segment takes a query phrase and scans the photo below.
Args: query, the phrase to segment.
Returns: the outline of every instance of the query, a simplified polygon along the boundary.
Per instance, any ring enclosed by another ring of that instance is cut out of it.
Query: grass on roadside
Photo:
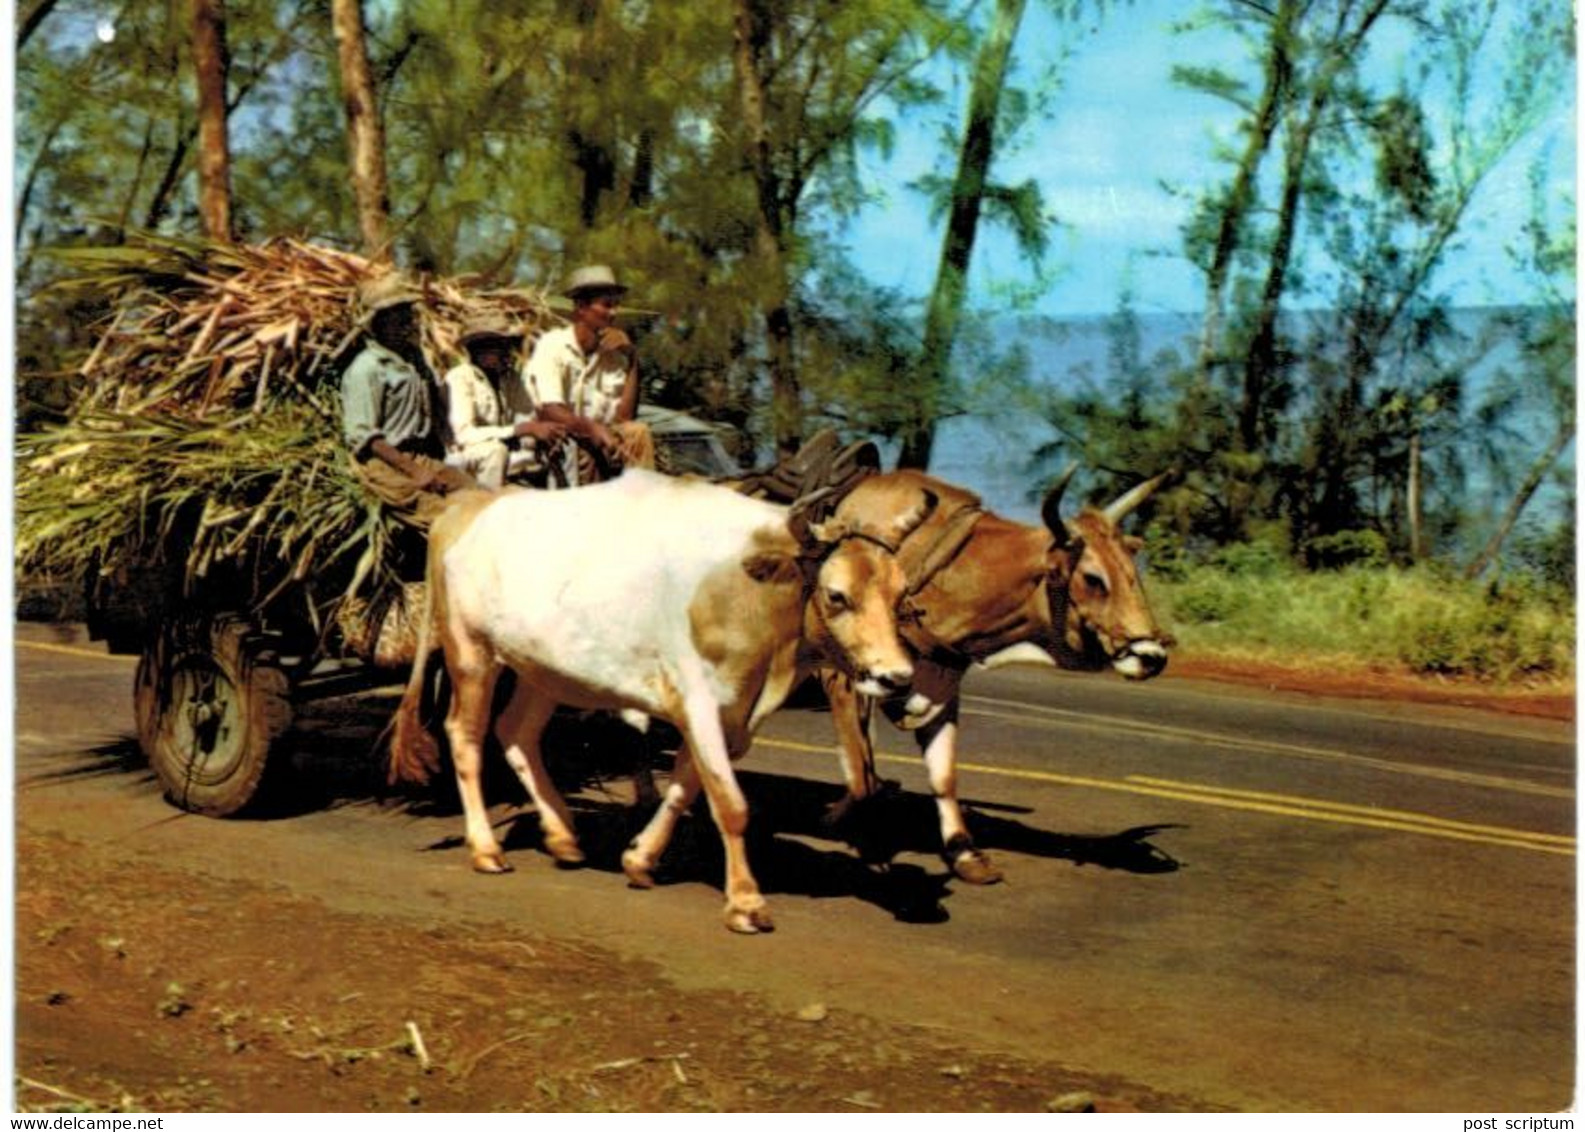
[[[1470,582],[1431,568],[1353,567],[1338,571],[1309,573],[1274,565],[1254,572],[1199,565],[1147,583],[1158,616],[1178,638],[1181,653],[1280,662],[1291,666],[1367,668],[1472,679],[1496,684],[1529,685],[1573,682],[1575,643],[1574,599],[1569,592],[1520,580]]]

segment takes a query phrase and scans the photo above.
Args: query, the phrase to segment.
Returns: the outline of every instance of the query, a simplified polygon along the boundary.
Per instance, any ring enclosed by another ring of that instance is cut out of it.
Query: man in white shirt
[[[469,359],[448,371],[444,378],[450,434],[446,462],[473,475],[483,487],[498,488],[505,482],[510,456],[520,447],[526,450],[538,443],[554,445],[568,434],[565,425],[530,417],[513,423],[503,402],[502,386],[513,379],[513,357],[523,334],[501,321],[484,316],[468,321],[459,340]]]
[[[578,443],[577,479],[580,483],[605,478],[626,466],[654,467],[654,442],[647,426],[636,420],[639,388],[636,348],[614,321],[627,288],[619,283],[608,266],[596,265],[578,269],[570,277],[564,294],[574,302],[571,324],[548,331],[538,339],[521,375],[524,391],[542,421],[564,425],[568,436]]]

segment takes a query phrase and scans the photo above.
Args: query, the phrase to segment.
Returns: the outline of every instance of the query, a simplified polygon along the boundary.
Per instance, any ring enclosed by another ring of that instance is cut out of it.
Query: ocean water
[[[1053,466],[1037,467],[1031,463],[1035,450],[1058,435],[1049,424],[1028,414],[991,411],[948,419],[940,426],[932,456],[930,473],[979,493],[989,509],[1021,522],[1039,522],[1039,501],[1044,479],[1060,469]],[[1105,317],[1020,322],[1014,331],[1029,354],[1029,372],[1042,383],[1073,392],[1106,379],[1111,342]],[[1158,358],[1164,350],[1176,350],[1181,358],[1190,355],[1199,321],[1197,314],[1149,314],[1139,316],[1141,355],[1147,359]],[[1469,432],[1467,505],[1474,514],[1496,510],[1507,503],[1511,486],[1495,483],[1483,470],[1476,449],[1484,437]],[[1514,344],[1501,343],[1465,376],[1465,416],[1469,415],[1500,369],[1522,373],[1522,361]],[[1553,427],[1543,413],[1533,411],[1514,420],[1509,445],[1529,445],[1538,453]],[[1568,497],[1551,483],[1533,499],[1526,514],[1542,518],[1556,516]],[[1455,325],[1469,335],[1478,333],[1493,312],[1474,309],[1454,312]],[[1572,449],[1563,456],[1562,476],[1573,482],[1574,453]],[[884,467],[895,466],[896,445],[883,446]],[[1300,316],[1312,321],[1330,318],[1324,311]],[[1082,469],[1076,490],[1095,483],[1085,483]],[[1516,462],[1522,471],[1529,461],[1523,457]]]

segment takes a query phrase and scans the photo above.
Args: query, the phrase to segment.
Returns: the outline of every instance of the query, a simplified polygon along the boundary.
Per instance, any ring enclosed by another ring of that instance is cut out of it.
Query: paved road
[[[494,810],[519,870],[505,879],[466,872],[458,817],[444,807],[379,804],[374,746],[393,700],[389,689],[306,704],[288,744],[315,784],[292,812],[267,821],[211,821],[178,814],[163,803],[130,738],[130,659],[107,657],[70,628],[21,624],[16,637],[19,825],[110,838],[196,870],[270,879],[346,910],[403,908],[439,920],[456,915],[585,939],[658,962],[679,985],[731,986],[795,1006],[811,1001],[963,1032],[966,1037],[1225,1106],[1276,1110],[1553,1111],[1573,1103],[1575,810],[1573,726],[1455,710],[1268,695],[1166,676],[1147,686],[1019,667],[970,677],[962,785],[980,841],[1007,870],[1007,883],[983,889],[945,880],[923,774],[903,734],[884,734],[882,771],[901,785],[885,827],[895,853],[889,873],[867,870],[818,820],[838,781],[825,715],[811,708],[784,711],[772,720],[742,770],[758,833],[750,852],[778,919],[771,937],[735,938],[720,927],[719,864],[708,822],[685,827],[661,889],[627,890],[614,863],[630,823],[627,782],[607,779],[582,791],[575,809],[594,868],[557,872],[537,850],[533,819],[507,803]]]

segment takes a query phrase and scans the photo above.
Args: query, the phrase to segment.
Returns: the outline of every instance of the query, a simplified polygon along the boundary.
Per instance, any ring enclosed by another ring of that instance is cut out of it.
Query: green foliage
[[[1556,591],[1538,590],[1521,584],[1483,587],[1473,585],[1446,590],[1418,590],[1402,598],[1394,617],[1400,641],[1398,657],[1417,672],[1472,676],[1483,679],[1512,680],[1531,676],[1572,674],[1573,600],[1564,601]]]
[[[993,27],[1015,25],[1024,4],[933,0],[742,0],[765,24],[766,137],[748,137],[734,47],[737,6],[585,0],[417,0],[365,6],[385,129],[398,260],[426,271],[549,288],[576,262],[611,261],[631,284],[648,397],[765,434],[772,310],[788,312],[791,361],[809,419],[879,436],[915,435],[971,405],[1032,403],[1016,350],[962,304],[968,265],[943,262],[936,303],[877,293],[839,261],[843,219],[868,200],[860,157],[889,158],[904,116],[938,115],[943,159],[926,183],[944,208],[966,192],[1016,237],[1025,261],[992,282],[991,302],[1029,298],[1047,283],[1053,220],[1038,182],[1003,183],[996,166],[1055,107],[1056,71],[1110,4],[1062,2],[1059,42],[1016,45],[1023,68],[991,79]],[[1178,83],[1243,112],[1217,146],[1223,174],[1178,191],[1196,201],[1180,253],[1208,273],[1203,339],[1147,358],[1129,295],[1121,296],[1108,366],[1038,407],[1058,429],[1037,470],[1078,458],[1101,478],[1182,471],[1145,516],[1163,536],[1162,565],[1183,573],[1207,547],[1253,543],[1327,564],[1408,562],[1465,551],[1505,518],[1467,506],[1462,455],[1481,444],[1479,475],[1522,507],[1570,442],[1574,403],[1573,206],[1536,175],[1534,219],[1521,255],[1544,314],[1511,328],[1522,348],[1478,405],[1463,381],[1497,341],[1460,332],[1438,287],[1438,269],[1469,221],[1470,200],[1548,111],[1573,62],[1570,13],[1550,0],[1391,0],[1376,21],[1348,25],[1376,6],[1215,0],[1185,23]],[[194,124],[183,6],[134,0],[116,6],[113,42],[91,34],[104,5],[59,0],[16,58],[19,417],[28,430],[60,420],[72,390],[70,374],[111,312],[100,296],[52,289],[58,270],[39,250],[62,244],[114,252],[141,226],[171,234],[193,230]],[[322,0],[233,0],[228,4],[235,214],[242,239],[289,234],[348,245],[357,235],[328,10]],[[1525,532],[1505,562],[1558,581],[1573,577],[1561,544]],[[1193,29],[1229,27],[1250,46],[1248,61],[1208,63],[1198,56]],[[939,89],[937,61],[958,89],[1000,85],[978,120]],[[1403,46],[1403,65],[1389,83],[1371,84],[1358,63],[1389,44]],[[970,154],[968,136],[993,125],[995,147]],[[1536,420],[1556,422],[1554,444],[1537,446]],[[950,311],[921,343],[927,310]],[[957,156],[978,179],[949,177]],[[768,177],[754,177],[762,139]]]
[[[910,377],[910,363],[917,349],[917,336],[907,317],[911,305],[901,296],[871,287],[849,263],[828,262],[815,278],[818,301],[800,300],[795,309],[803,360],[802,378],[809,409],[809,427],[829,424],[851,433],[895,436],[917,410],[917,395]]]
[[[1313,574],[1289,567],[1249,572],[1205,564],[1177,578],[1152,577],[1150,594],[1162,617],[1178,635],[1182,654],[1242,656],[1310,666],[1323,663],[1465,677],[1497,682],[1572,679],[1574,670],[1574,602],[1568,590],[1515,578],[1491,587],[1461,582],[1435,570],[1354,566]]]
[[[1546,586],[1571,593],[1576,590],[1577,551],[1574,512],[1571,507],[1566,521],[1547,527],[1536,525],[1517,531],[1508,560],[1515,572],[1533,577]]]
[[[1285,571],[1286,560],[1280,549],[1267,542],[1233,544],[1218,548],[1210,557],[1209,562],[1214,569],[1235,579],[1250,578],[1271,578]]]
[[[1182,233],[1183,257],[1206,272],[1206,308],[1197,333],[1177,356],[1142,359],[1128,293],[1119,299],[1107,372],[1074,376],[1044,410],[1060,437],[1036,458],[1038,471],[1076,456],[1088,466],[1143,472],[1177,466],[1183,478],[1155,504],[1181,548],[1250,543],[1255,532],[1277,528],[1307,563],[1332,567],[1465,556],[1490,535],[1491,560],[1510,526],[1566,451],[1574,429],[1573,207],[1536,171],[1534,219],[1517,254],[1532,268],[1533,290],[1508,297],[1515,311],[1476,323],[1456,318],[1438,274],[1469,220],[1476,194],[1550,111],[1572,63],[1567,10],[1533,1],[1516,10],[1484,0],[1332,6],[1285,0],[1263,6],[1223,0],[1183,26],[1187,49],[1198,27],[1232,29],[1249,43],[1249,58],[1240,65],[1183,63],[1172,72],[1179,85],[1241,108],[1238,128],[1217,147],[1228,168],[1197,191]],[[1406,33],[1403,67],[1384,84],[1360,64],[1385,40]],[[1466,385],[1470,372],[1489,367],[1517,342],[1520,348],[1478,404]],[[1471,508],[1468,486],[1477,479],[1496,490]]]
[[[222,421],[201,421],[146,412],[132,418],[108,413],[81,414],[69,424],[20,438],[17,454],[16,560],[18,572],[58,578],[90,578],[97,570],[177,557],[180,570],[193,580],[231,562],[250,563],[259,574],[255,591],[263,604],[277,587],[332,573],[344,583],[384,559],[388,531],[377,506],[354,480],[336,424],[306,405],[280,405],[264,416]]]
[[[1209,571],[1201,571],[1168,588],[1167,604],[1174,622],[1196,625],[1223,623],[1231,620],[1237,615],[1245,600],[1235,579]]]
[[[808,235],[863,203],[859,153],[889,153],[895,134],[893,115],[938,97],[919,76],[920,63],[965,41],[955,7],[944,0],[809,0],[755,5],[772,19],[773,63],[766,76],[771,156],[786,263],[772,266],[756,253],[757,201],[733,60],[734,6],[550,0],[416,0],[408,5],[364,5],[369,55],[382,111],[397,257],[404,265],[441,275],[476,273],[488,281],[551,287],[579,262],[612,261],[632,285],[634,306],[651,310],[642,347],[650,396],[749,426],[763,393],[763,307],[801,289],[815,268]],[[53,278],[33,250],[58,244],[113,246],[138,226],[170,232],[193,229],[193,126],[184,7],[134,0],[117,8],[115,41],[101,44],[92,34],[103,7],[61,0],[18,59],[19,293],[22,354],[43,370],[66,370],[92,343],[39,287]],[[228,5],[234,210],[241,239],[288,233],[350,247],[358,239],[333,38],[323,0],[236,0]],[[29,412],[56,412],[61,401],[47,387],[28,387]],[[1027,214],[1027,192],[1009,201],[1018,215]]]
[[[1373,108],[1369,124],[1376,143],[1376,183],[1381,192],[1398,197],[1413,220],[1424,223],[1431,219],[1436,193],[1436,177],[1431,165],[1432,143],[1424,112],[1418,102],[1406,93],[1401,92],[1390,96]]]
[[[1386,539],[1378,531],[1366,529],[1341,531],[1308,540],[1304,546],[1305,558],[1315,567],[1323,569],[1337,569],[1349,566],[1378,567],[1387,564],[1389,557]]]

